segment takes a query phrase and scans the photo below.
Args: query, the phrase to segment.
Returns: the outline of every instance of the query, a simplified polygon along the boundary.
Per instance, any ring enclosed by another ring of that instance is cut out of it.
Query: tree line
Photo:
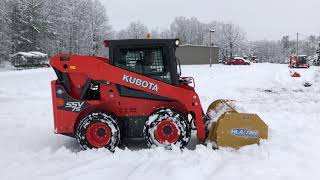
[[[281,40],[269,41],[265,40],[250,42],[248,43],[251,50],[253,52],[260,58],[262,62],[283,63],[288,62],[289,56],[293,54],[306,55],[309,57],[309,60],[312,60],[316,58],[316,50],[319,46],[320,39],[320,35],[300,35],[300,40],[296,41],[296,34],[292,34],[290,35],[286,35],[282,36]]]
[[[88,54],[94,54],[100,50],[100,42],[111,35],[112,30],[109,21],[106,10],[98,0],[38,0],[1,0],[0,5],[0,50],[1,57],[7,59],[9,55],[18,52],[40,51],[46,53],[50,56],[54,54],[61,53]]]
[[[220,51],[222,56],[232,56],[239,52],[239,47],[242,47],[244,43],[246,38],[245,33],[240,27],[234,24],[230,23],[226,23],[214,21],[207,23],[200,22],[197,17],[185,18],[187,17],[178,16],[171,23],[169,28],[165,29],[148,29],[147,26],[140,22],[131,22],[128,27],[115,33],[115,37],[119,39],[136,38],[145,38],[147,33],[150,33],[152,38],[166,39],[171,38],[178,38],[182,44],[201,45],[209,46],[211,42],[211,46],[218,46],[223,51]]]
[[[242,28],[232,23],[213,21],[207,23],[201,22],[198,18],[194,17],[189,18],[180,16],[174,18],[169,27],[165,29],[154,28],[150,29],[140,21],[132,22],[124,29],[117,31],[113,29],[109,22],[106,9],[99,0],[0,0],[0,60],[9,60],[9,55],[18,52],[39,51],[47,54],[50,56],[60,53],[70,53],[84,55],[107,55],[102,46],[103,39],[144,39],[149,32],[152,38],[168,39],[169,38],[179,38],[182,44],[203,45],[207,46],[211,45],[220,47],[220,58],[226,58],[237,56],[252,55],[256,56],[263,62],[268,62],[283,63],[291,53],[296,53],[296,43],[293,36],[284,35],[281,40],[275,41],[262,40],[260,41],[247,41],[246,34]],[[313,55],[320,37],[315,35],[306,35],[299,42],[299,54]]]

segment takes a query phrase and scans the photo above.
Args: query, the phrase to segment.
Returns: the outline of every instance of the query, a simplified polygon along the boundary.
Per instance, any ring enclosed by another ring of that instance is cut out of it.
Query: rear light
[[[109,41],[108,40],[104,40],[103,43],[104,47],[109,47]]]

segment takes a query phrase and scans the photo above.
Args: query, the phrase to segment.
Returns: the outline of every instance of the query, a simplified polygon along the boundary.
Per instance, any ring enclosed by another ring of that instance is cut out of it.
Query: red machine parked
[[[240,57],[236,57],[232,59],[225,62],[226,65],[250,65],[250,61],[248,60],[243,59],[245,58]]]
[[[291,57],[290,55],[289,68],[309,68],[310,66],[307,62],[307,56],[305,55],[292,55]]]
[[[198,141],[203,142],[208,139],[222,146],[238,147],[259,142],[260,138],[267,138],[267,127],[256,114],[239,113],[234,110],[227,112],[214,125],[203,111],[199,97],[194,88],[194,81],[192,77],[181,77],[179,62],[175,55],[175,50],[180,41],[172,39],[136,39],[134,40],[117,40],[105,41],[105,45],[109,47],[109,58],[104,58],[93,56],[80,56],[68,54],[55,55],[50,62],[57,75],[57,80],[51,81],[52,92],[55,133],[75,137],[83,149],[98,148],[106,148],[112,151],[119,145],[123,138],[141,138],[147,140],[148,145],[170,148],[172,144],[183,148],[188,144],[193,124],[196,129]],[[208,109],[208,113],[216,109],[220,103],[227,104],[226,100],[213,102]],[[211,136],[208,135],[210,129]]]
[[[52,58],[50,63],[56,72],[58,79],[51,82],[52,88],[55,133],[76,137],[82,149],[105,147],[112,150],[120,144],[121,138],[146,138],[150,145],[165,146],[172,144],[177,144],[182,147],[186,146],[190,138],[191,132],[191,125],[187,117],[191,115],[197,128],[197,136],[200,141],[204,141],[206,137],[205,126],[205,115],[202,109],[199,97],[192,86],[194,78],[185,78],[179,76],[175,54],[175,40],[112,40],[104,42],[109,48],[109,59],[92,56],[62,55],[57,55]]]

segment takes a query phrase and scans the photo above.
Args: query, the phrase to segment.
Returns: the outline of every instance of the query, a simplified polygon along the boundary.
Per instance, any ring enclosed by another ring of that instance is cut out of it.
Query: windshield
[[[301,64],[305,64],[306,62],[306,57],[305,56],[301,56],[299,57],[299,61]]]
[[[171,84],[172,83],[171,76],[171,72],[166,69],[165,66],[165,57],[163,54],[163,48],[161,47],[145,47],[137,48],[125,47],[123,48],[119,48],[119,50],[117,58],[115,58],[115,66],[137,73]]]

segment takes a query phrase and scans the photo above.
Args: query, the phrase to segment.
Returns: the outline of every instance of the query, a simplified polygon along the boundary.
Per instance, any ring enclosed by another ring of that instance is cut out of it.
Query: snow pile
[[[177,179],[203,180],[214,179],[233,180],[237,179],[256,180],[281,180],[285,179],[296,180],[306,179],[311,180],[317,180],[320,176],[318,166],[320,159],[319,149],[320,145],[319,137],[320,117],[320,76],[319,67],[313,66],[309,69],[298,69],[297,71],[301,74],[301,78],[292,78],[286,65],[264,64],[255,64],[248,66],[235,66],[213,65],[212,67],[199,65],[182,67],[184,76],[193,76],[197,84],[196,88],[205,110],[214,99],[231,99],[236,100],[236,105],[245,111],[257,113],[269,126],[269,140],[265,141],[259,146],[255,145],[244,147],[238,151],[230,149],[221,149],[215,151],[208,147],[196,144],[194,136],[188,148],[182,152],[177,149],[168,151],[161,148],[153,149],[145,149],[145,144],[133,143],[126,149],[116,149],[113,154],[105,150],[97,150],[81,151],[75,139],[53,133],[53,121],[51,103],[50,80],[57,78],[51,69],[39,69],[33,70],[0,72],[1,85],[0,94],[0,180],[7,180],[29,179],[36,180],[50,180],[63,179],[67,180],[110,179],[131,179],[135,180],[148,179]],[[304,82],[312,82],[312,87],[303,87]]]
[[[213,123],[218,121],[219,117],[225,113],[225,112],[234,111],[236,110],[235,101],[229,100],[221,100],[221,103],[220,103],[213,109],[208,110],[207,114],[209,121],[206,122],[207,131],[208,130],[210,130]]]
[[[22,56],[30,58],[46,58],[47,56],[48,55],[40,52],[34,51],[30,51],[32,52],[18,52],[9,56],[14,57],[15,57],[19,55]]]
[[[1,62],[0,63],[0,72],[2,71],[6,71],[15,70],[17,69],[11,65],[11,62],[5,61]]]

